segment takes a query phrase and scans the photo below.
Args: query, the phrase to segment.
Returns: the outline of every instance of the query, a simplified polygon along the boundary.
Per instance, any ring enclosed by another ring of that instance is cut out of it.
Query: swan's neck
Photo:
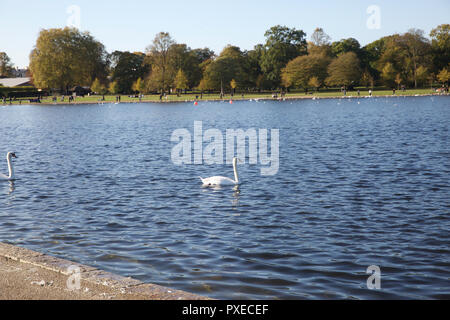
[[[8,157],[7,158],[9,173],[9,177],[7,178],[12,179],[14,178],[14,170],[13,165],[11,161],[11,159],[12,158]]]
[[[239,183],[239,179],[238,175],[237,166],[236,162],[233,162],[233,166],[234,172],[235,182],[238,183]]]

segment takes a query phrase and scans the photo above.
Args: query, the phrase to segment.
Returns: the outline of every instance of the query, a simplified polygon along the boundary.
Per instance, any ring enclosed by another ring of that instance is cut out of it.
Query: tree
[[[330,58],[324,55],[308,55],[306,56],[300,56],[289,62],[286,67],[282,71],[282,82],[285,87],[299,87],[307,89],[309,85],[309,81],[312,77],[316,77],[319,84],[322,84],[328,75],[327,70],[328,66],[330,62]]]
[[[437,72],[443,68],[445,68],[450,60],[450,24],[442,24],[435,28],[430,32],[430,36],[432,40],[431,47],[432,45],[433,59],[433,63],[434,71]]]
[[[112,82],[117,82],[118,86],[118,92],[125,93],[129,93],[133,90],[132,87],[138,78],[145,78],[150,70],[150,66],[146,60],[145,62],[145,54],[138,52],[133,53],[129,52],[114,51],[110,56],[111,64],[111,71],[110,73]]]
[[[339,41],[333,42],[331,45],[331,49],[334,56],[339,56],[348,52],[353,52],[357,54],[359,56],[361,52],[361,47],[359,43],[356,39],[352,38],[347,38],[349,39],[343,39]]]
[[[174,85],[178,92],[182,90],[184,90],[188,88],[188,80],[185,74],[182,69],[179,69],[179,70],[176,77],[175,76]]]
[[[332,61],[328,68],[328,72],[329,76],[326,80],[327,85],[340,85],[347,86],[355,84],[359,81],[361,77],[361,73],[360,62],[357,56],[354,52],[348,52],[339,56],[339,57]]]
[[[206,79],[202,79],[199,84],[197,88],[197,89],[203,91],[201,92],[212,89],[207,85],[209,85]]]
[[[232,79],[230,83],[230,86],[233,92],[233,94],[235,94],[237,86],[237,83],[235,79]]]
[[[400,74],[401,73],[397,73],[395,80],[394,80],[397,85],[397,89],[400,89],[400,85],[402,84],[403,80]]]
[[[95,93],[102,95],[104,95],[106,92],[106,86],[100,82],[100,81],[97,77],[92,84],[91,86],[91,90]]]
[[[210,62],[207,66],[204,72],[204,85],[210,89],[219,90],[223,93],[223,89],[231,89],[230,83],[234,78],[237,83],[237,86],[242,87],[245,79],[246,78],[244,70],[245,57],[239,47],[231,46],[227,46],[216,59]]]
[[[386,86],[391,87],[392,87],[395,81],[395,79],[398,74],[393,65],[391,64],[393,63],[387,63],[382,70],[381,77]]]
[[[287,27],[277,25],[268,30],[265,34],[266,40],[260,61],[261,69],[265,75],[266,78],[272,82],[273,87],[278,87],[281,83],[281,71],[286,65],[290,61],[298,56],[307,54],[307,44],[305,38],[306,34],[302,30],[290,29]]]
[[[448,83],[450,79],[450,73],[447,68],[444,68],[438,73],[437,78],[440,82],[444,84],[448,84]]]
[[[214,51],[213,51],[208,48],[204,48],[202,49],[196,49],[192,50],[193,53],[197,59],[197,60],[199,64],[214,57]]]
[[[318,78],[318,77],[315,76],[310,79],[309,80],[308,85],[315,88],[316,92],[321,85],[321,83]]]
[[[152,63],[157,66],[156,70],[161,74],[157,77],[154,77],[153,80],[158,79],[156,84],[162,92],[165,92],[170,84],[166,76],[167,70],[169,66],[169,49],[175,42],[171,37],[169,33],[163,32],[159,32],[156,36],[151,45],[147,47],[146,51],[151,58]]]
[[[423,86],[428,78],[430,74],[427,68],[421,65],[417,68],[416,73],[416,80],[418,85]]]
[[[317,28],[314,32],[311,37],[311,42],[308,42],[308,54],[312,55],[315,54],[322,54],[331,57],[332,55],[331,45],[330,40],[331,42],[331,37],[324,32],[322,28]]]
[[[246,77],[246,82],[243,88],[247,87],[248,89],[253,88],[260,88],[264,87],[264,81],[259,81],[264,77],[261,68],[260,63],[262,55],[264,49],[262,45],[258,43],[253,50],[250,50],[245,53],[244,70]]]
[[[145,82],[142,78],[138,78],[135,83],[134,83],[132,87],[133,91],[137,92],[141,94],[145,92],[146,88],[146,86]]]
[[[402,50],[405,57],[404,62],[405,68],[410,76],[415,88],[417,88],[418,82],[421,79],[418,79],[418,70],[420,66],[426,64],[427,56],[430,51],[430,44],[428,40],[424,37],[424,31],[417,29],[410,29],[409,31],[400,37],[399,45]]]
[[[175,78],[179,70],[183,70],[183,72],[188,82],[186,89],[194,87],[198,85],[202,77],[202,69],[200,65],[203,61],[202,59],[206,57],[211,52],[206,49],[197,49],[201,51],[194,51],[189,48],[186,44],[174,44],[169,48],[168,57],[168,66],[166,76],[168,83],[174,84]]]
[[[374,79],[370,72],[367,70],[365,70],[361,76],[360,84],[364,85],[367,89],[369,86],[373,88],[374,84]]]
[[[119,85],[117,81],[112,81],[114,82],[111,82],[108,88],[108,90],[111,94],[115,94],[119,93]]]
[[[327,34],[326,34],[322,28],[316,28],[311,37],[311,39],[312,43],[316,46],[323,46],[330,45],[331,37]]]
[[[11,77],[12,75],[13,65],[8,55],[4,52],[0,52],[0,77]]]
[[[68,91],[69,87],[77,85],[83,86],[91,84],[95,78],[105,80],[107,74],[108,58],[104,45],[97,41],[87,32],[81,33],[78,29],[65,27],[64,29],[55,29],[41,30],[35,46],[30,55],[30,69],[36,86],[42,88],[55,88]]]

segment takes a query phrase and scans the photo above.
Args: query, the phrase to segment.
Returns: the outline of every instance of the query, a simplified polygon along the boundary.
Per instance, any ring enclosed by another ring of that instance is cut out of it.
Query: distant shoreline
[[[213,98],[197,99],[190,97],[187,99],[169,100],[161,99],[163,100],[155,99],[142,99],[140,102],[137,97],[136,100],[128,100],[119,102],[111,101],[74,101],[70,102],[66,101],[50,102],[45,101],[40,103],[34,102],[24,102],[28,100],[23,98],[22,103],[18,103],[18,100],[14,101],[10,105],[8,99],[5,104],[0,103],[0,106],[6,107],[7,106],[34,105],[57,106],[82,105],[89,105],[96,104],[100,105],[105,104],[132,104],[151,103],[162,104],[171,103],[169,104],[178,103],[194,103],[197,101],[198,103],[205,102],[229,102],[230,100],[234,102],[247,101],[276,101],[299,100],[303,100],[307,99],[311,100],[330,99],[356,99],[379,98],[391,98],[414,97],[439,96],[450,96],[450,94],[435,93],[421,94],[413,94],[383,95],[371,95],[373,96],[365,95],[349,95],[345,96],[341,95],[335,96],[326,96],[304,95],[286,96],[282,98],[278,97],[244,97],[246,98],[238,97],[229,97],[221,99],[219,98]]]

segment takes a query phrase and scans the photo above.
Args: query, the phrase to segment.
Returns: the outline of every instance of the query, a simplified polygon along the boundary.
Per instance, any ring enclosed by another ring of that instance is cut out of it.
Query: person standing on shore
[[[369,89],[369,96],[372,96],[372,90]]]

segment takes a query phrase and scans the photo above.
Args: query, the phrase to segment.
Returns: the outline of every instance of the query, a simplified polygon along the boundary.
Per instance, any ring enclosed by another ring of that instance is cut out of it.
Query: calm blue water
[[[450,298],[450,187],[450,149],[449,145],[450,97],[412,97],[272,102],[201,103],[195,108],[192,103],[61,106],[30,106],[0,107],[0,152],[15,151],[19,157],[15,163],[18,181],[0,183],[0,240],[142,280],[221,299],[309,299]],[[259,165],[239,164],[240,174],[243,183],[238,192],[232,188],[203,189],[197,176],[233,175],[230,165],[194,165],[176,166],[169,160],[174,143],[169,140],[174,129],[186,128],[193,133],[194,120],[202,120],[204,129],[268,128],[280,129],[280,170],[276,176],[262,177]],[[381,268],[381,290],[368,290],[366,268],[374,264]],[[7,173],[6,162],[1,154],[0,172]]]

